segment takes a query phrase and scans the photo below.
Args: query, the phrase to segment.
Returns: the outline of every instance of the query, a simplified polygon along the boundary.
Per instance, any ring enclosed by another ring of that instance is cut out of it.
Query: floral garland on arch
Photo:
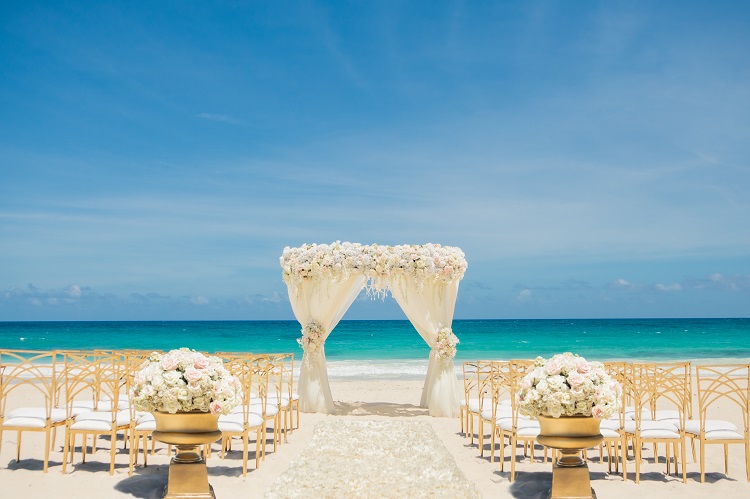
[[[385,293],[390,277],[403,276],[414,282],[420,289],[426,282],[451,283],[462,279],[468,265],[463,252],[457,247],[443,246],[438,244],[389,246],[371,245],[337,241],[331,244],[306,244],[295,248],[285,247],[280,259],[284,281],[297,292],[302,281],[312,279],[330,279],[340,282],[356,274],[365,276],[368,280],[368,290],[377,293]]]
[[[453,359],[455,357],[457,350],[457,344],[459,344],[459,340],[449,327],[439,327],[436,338],[436,344],[434,348],[436,355],[441,361],[445,361]]]
[[[306,356],[306,361],[309,361],[309,357],[313,355],[318,355],[324,343],[324,337],[323,339],[324,329],[323,327],[319,322],[312,320],[301,330],[302,336],[296,340],[302,348]]]

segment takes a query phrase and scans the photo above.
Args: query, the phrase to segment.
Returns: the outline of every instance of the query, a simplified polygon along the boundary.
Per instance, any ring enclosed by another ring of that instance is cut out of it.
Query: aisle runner
[[[329,419],[318,424],[310,442],[265,494],[267,499],[308,497],[406,498],[423,497],[468,498],[481,497],[473,483],[469,482],[458,468],[453,458],[428,423],[397,421],[356,421]]]

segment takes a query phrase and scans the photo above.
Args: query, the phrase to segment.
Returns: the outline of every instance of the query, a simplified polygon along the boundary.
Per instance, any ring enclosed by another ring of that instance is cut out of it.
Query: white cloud
[[[532,290],[527,288],[521,291],[517,296],[517,300],[520,301],[526,301],[531,299],[532,295]]]
[[[611,286],[619,288],[629,288],[633,286],[630,282],[625,279],[621,278],[619,278],[611,282]]]
[[[204,296],[199,295],[194,297],[190,300],[192,304],[199,305],[206,305],[209,303],[209,299]]]
[[[655,284],[654,288],[660,291],[667,292],[671,292],[682,291],[683,289],[682,285],[678,283],[668,284],[664,284],[659,283]]]
[[[200,113],[195,116],[202,119],[203,119],[231,124],[236,125],[242,125],[241,121],[228,115],[223,114],[211,113]]]
[[[281,294],[275,291],[272,295],[268,296],[264,296],[261,300],[261,301],[271,303],[280,303],[282,300]]]

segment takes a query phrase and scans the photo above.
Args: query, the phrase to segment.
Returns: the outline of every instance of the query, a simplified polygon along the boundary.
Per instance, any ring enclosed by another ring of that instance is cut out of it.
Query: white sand
[[[551,464],[540,462],[541,452],[537,452],[536,462],[522,461],[516,466],[519,473],[515,483],[510,483],[507,462],[504,474],[499,472],[499,463],[490,463],[488,451],[481,459],[477,447],[469,445],[469,440],[461,435],[458,419],[429,417],[426,410],[418,407],[422,385],[421,381],[332,381],[331,387],[340,415],[302,414],[301,427],[293,432],[276,453],[270,453],[257,471],[252,460],[246,479],[241,476],[241,460],[236,452],[222,461],[216,451],[208,460],[209,477],[217,498],[248,498],[261,497],[311,439],[316,423],[328,418],[423,421],[429,423],[455,459],[458,466],[469,480],[473,481],[485,497],[543,498],[551,483]],[[4,432],[0,455],[0,497],[27,497],[157,498],[166,481],[168,458],[164,448],[159,446],[157,454],[149,457],[149,467],[137,467],[133,477],[128,477],[128,456],[120,441],[115,476],[108,474],[109,453],[102,449],[81,465],[79,453],[67,476],[61,474],[61,449],[62,433],[58,434],[48,474],[41,472],[42,434],[24,434],[21,463],[15,463],[16,432]],[[608,475],[606,462],[600,465],[596,451],[589,453],[592,485],[600,498],[651,497],[669,498],[720,497],[725,499],[750,497],[750,483],[746,482],[743,448],[738,445],[730,446],[729,477],[724,475],[723,446],[708,446],[707,457],[707,483],[700,484],[699,466],[687,452],[688,484],[682,484],[681,477],[664,475],[665,463],[652,464],[650,451],[645,452],[640,485],[633,482],[634,461],[629,462],[629,480],[624,483],[620,475]]]

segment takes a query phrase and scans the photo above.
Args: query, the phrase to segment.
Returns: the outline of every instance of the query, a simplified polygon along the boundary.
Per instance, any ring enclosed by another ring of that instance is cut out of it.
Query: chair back
[[[260,402],[261,412],[264,417],[267,415],[267,404],[269,392],[269,381],[272,369],[271,360],[268,355],[255,355],[251,363],[253,372],[252,396],[257,396],[256,400]]]
[[[717,419],[726,419],[727,406],[738,408],[741,412],[745,436],[750,430],[750,364],[727,364],[723,365],[697,365],[696,370],[699,416],[702,431],[705,431],[706,420],[711,418],[712,409],[717,412]]]
[[[114,353],[102,351],[94,352],[65,352],[65,388],[66,404],[69,418],[74,417],[77,413],[76,404],[87,400],[92,411],[107,412],[112,412],[112,422],[116,423],[116,416],[124,401],[130,399],[127,393],[128,381],[127,371],[124,367],[124,361],[121,355]]]
[[[225,363],[225,367],[239,380],[241,388],[241,406],[243,418],[243,424],[247,427],[252,405],[258,399],[253,397],[254,383],[254,368],[252,360],[247,361],[235,358]]]
[[[469,406],[470,400],[475,397],[470,396],[475,394],[478,401],[479,414],[487,406],[485,405],[493,399],[492,388],[492,383],[493,361],[487,360],[475,361],[473,366],[467,366],[467,369],[474,369],[473,380],[469,384],[470,393],[466,397],[467,409]]]
[[[632,384],[629,373],[629,365],[625,362],[603,362],[604,368],[608,375],[621,386],[621,390],[618,413],[619,425],[620,430],[624,429],[625,421],[625,413],[627,404],[632,402]]]
[[[46,416],[47,425],[49,425],[60,385],[60,378],[57,374],[60,370],[60,356],[56,351],[3,350],[0,353],[0,424],[2,424],[8,411],[12,409],[13,403],[7,404],[17,392],[19,400],[31,401],[31,405],[40,406],[39,402],[43,402]]]
[[[518,426],[519,410],[519,405],[517,400],[523,378],[534,369],[534,361],[526,359],[514,359],[510,361],[509,370],[510,395],[512,407],[512,417],[513,431],[515,432]]]
[[[640,430],[644,412],[655,418],[658,403],[661,407],[665,407],[677,411],[679,422],[678,428],[684,428],[685,419],[690,393],[688,388],[689,368],[686,368],[686,363],[661,364],[651,363],[635,363],[630,365],[631,373],[630,382],[632,383],[630,394],[634,400],[636,429]]]

